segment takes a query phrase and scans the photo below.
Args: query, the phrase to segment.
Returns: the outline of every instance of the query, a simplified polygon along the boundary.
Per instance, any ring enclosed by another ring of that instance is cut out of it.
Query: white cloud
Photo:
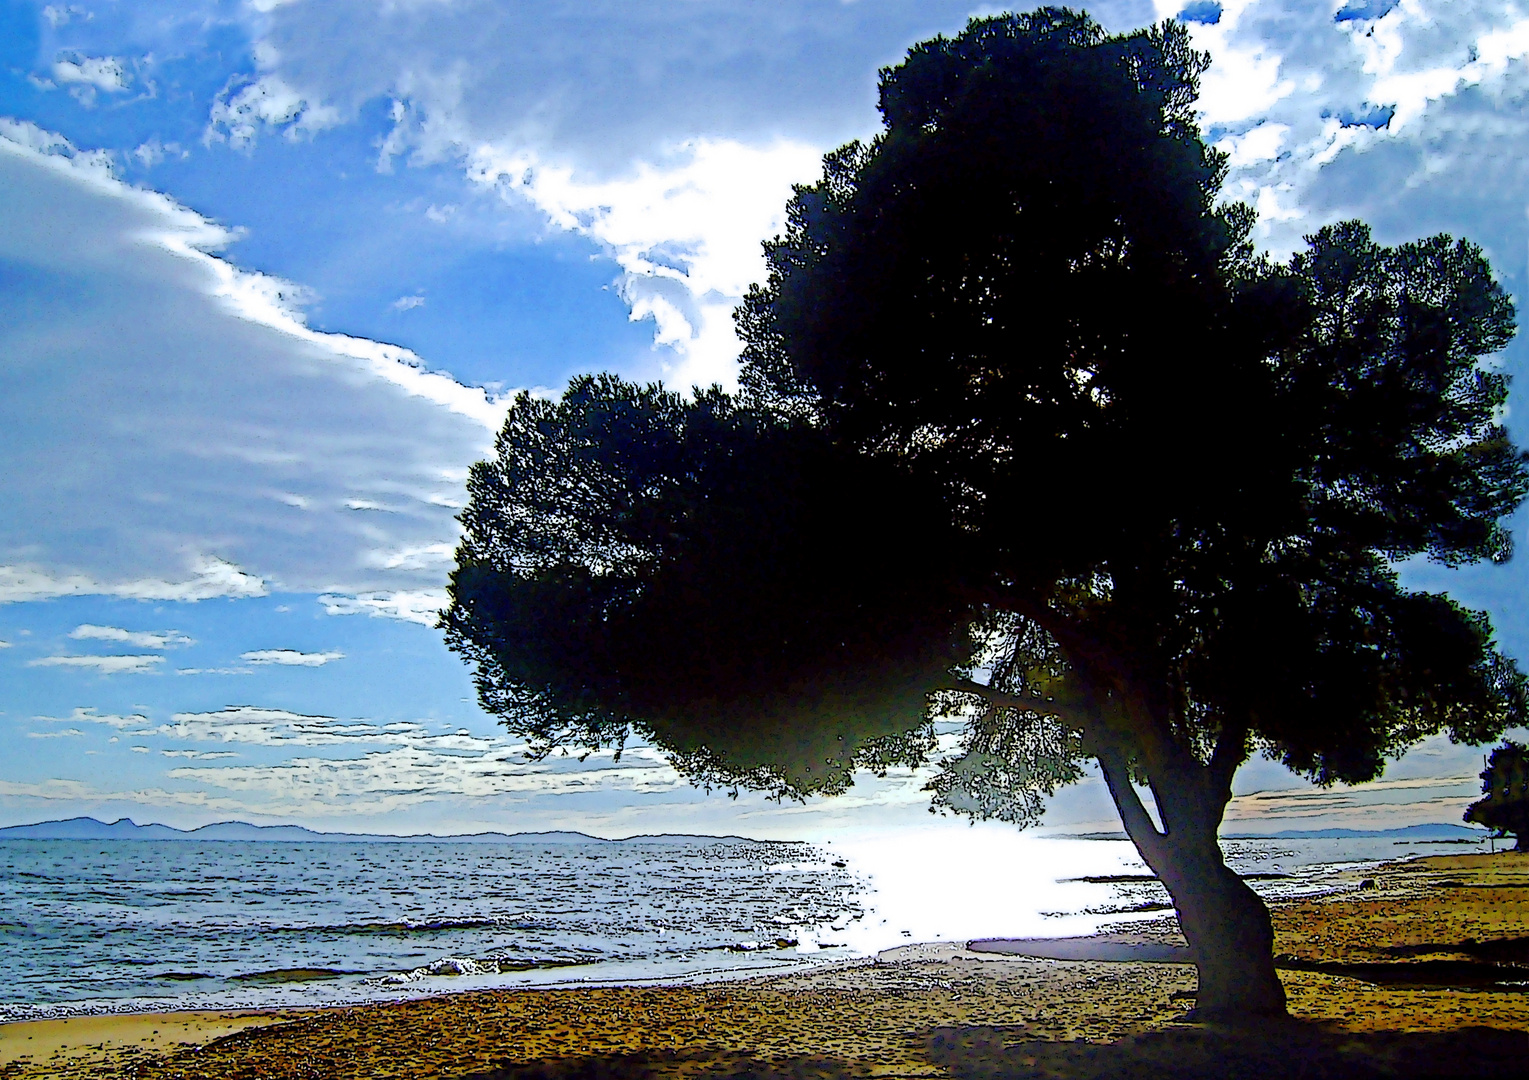
[[[162,750],[158,752],[163,756],[170,758],[180,758],[198,760],[224,759],[238,757],[239,753],[232,751],[200,751],[184,750]]]
[[[448,604],[449,598],[445,590],[435,590],[362,593],[357,595],[325,594],[319,598],[327,614],[334,615],[366,614],[375,617],[393,618],[433,626],[438,622],[440,613]]]
[[[63,730],[44,732],[27,732],[27,738],[40,739],[76,737],[83,735],[82,730],[77,728],[68,728]]]
[[[157,631],[131,631],[121,628],[82,623],[67,635],[75,640],[100,640],[124,643],[143,648],[166,649],[193,644],[193,639],[178,630]]]
[[[70,716],[66,718],[39,716],[34,719],[60,723],[93,723],[102,724],[118,729],[139,728],[151,722],[146,716],[139,714],[120,715],[112,714],[103,714],[94,708],[76,708]],[[115,737],[110,741],[117,741]]]
[[[535,153],[484,146],[472,152],[467,173],[473,181],[509,197],[530,200],[558,227],[593,238],[609,250],[623,272],[619,285],[634,320],[653,318],[656,343],[675,351],[665,377],[679,388],[734,380],[738,346],[731,314],[750,283],[763,279],[766,269],[760,242],[781,231],[792,185],[816,178],[821,150],[809,144],[780,140],[758,147],[731,140],[700,139],[676,147],[659,165],[642,161],[630,175],[603,181],[580,179],[571,167],[546,164]]]
[[[267,595],[268,590],[264,581],[243,571],[232,563],[213,557],[192,557],[178,581],[150,578],[106,583],[80,573],[56,574],[34,565],[0,565],[0,603],[21,602],[71,595],[103,595],[142,600],[196,601],[218,597],[255,597]]]
[[[7,433],[0,454],[0,602],[86,594],[170,600],[264,595],[273,589],[331,593],[336,607],[420,619],[412,598],[442,588],[442,565],[387,561],[393,552],[449,548],[460,530],[453,518],[468,465],[486,453],[505,406],[424,366],[417,356],[394,345],[311,330],[293,303],[302,291],[271,277],[245,272],[213,254],[237,235],[166,198],[116,180],[108,154],[84,152],[33,125],[0,119],[0,255],[30,287],[0,294],[0,350],[9,360],[0,382],[0,421]],[[384,518],[351,512],[347,502],[378,503],[395,511]],[[290,495],[307,509],[270,498],[272,492]]]
[[[225,813],[245,813],[258,817],[262,811],[241,801],[213,796],[203,791],[177,791],[160,788],[114,791],[105,791],[86,782],[67,778],[50,778],[39,781],[14,781],[0,780],[0,799],[72,804],[77,808],[86,809],[104,804],[143,806],[184,806]]]
[[[374,552],[371,557],[377,565],[389,569],[438,569],[444,574],[454,563],[455,544],[439,542],[431,544],[410,546],[393,552]]]
[[[460,163],[474,181],[539,209],[554,226],[585,235],[603,245],[620,266],[619,288],[635,319],[653,319],[663,377],[678,388],[734,379],[738,347],[730,315],[745,286],[763,275],[760,243],[776,233],[791,184],[816,177],[822,151],[876,130],[875,71],[933,33],[957,31],[982,6],[967,0],[887,0],[873,5],[803,0],[713,0],[702,7],[598,0],[572,8],[475,0],[423,7],[336,0],[328,5],[284,5],[252,26],[260,41],[261,75],[215,109],[214,128],[233,140],[250,141],[264,128],[296,134],[312,110],[324,109],[323,124],[353,119],[367,103],[390,102],[393,127],[381,146],[378,165]],[[1090,8],[1117,27],[1148,21],[1151,9],[1140,0],[1101,0]]]
[[[253,142],[262,126],[280,127],[289,139],[296,139],[335,126],[339,121],[339,114],[334,108],[312,103],[277,76],[265,75],[252,80],[235,77],[218,96],[213,105],[205,138],[209,141],[225,139],[234,147],[247,147]]]
[[[73,804],[83,811],[96,806],[185,807],[249,818],[278,818],[310,821],[379,815],[434,804],[478,806],[467,812],[481,821],[485,802],[508,801],[517,807],[517,819],[524,820],[526,807],[538,806],[534,827],[570,827],[565,811],[554,809],[566,795],[652,796],[688,791],[690,785],[657,756],[640,750],[628,752],[618,764],[605,752],[572,769],[555,760],[531,765],[509,760],[501,753],[446,753],[418,747],[398,747],[347,759],[307,757],[265,766],[184,766],[168,770],[165,779],[171,786],[113,791],[75,779],[59,778],[31,782],[0,780],[0,799]],[[224,757],[230,752],[160,751],[171,757]],[[150,747],[133,746],[134,753],[151,753]]]
[[[604,761],[572,771],[557,771],[551,764],[519,765],[496,753],[465,755],[414,747],[371,752],[355,759],[298,758],[270,766],[185,767],[170,770],[168,777],[241,794],[272,808],[267,813],[341,813],[378,814],[442,800],[543,797],[599,791],[633,795],[662,793],[690,786],[665,763],[629,753],[617,764],[604,754]]]
[[[1232,798],[1227,808],[1223,825],[1228,831],[1341,827],[1364,828],[1389,828],[1410,824],[1459,821],[1466,806],[1480,797],[1480,780],[1473,776],[1429,777],[1377,781],[1352,787],[1338,786],[1331,789],[1303,788],[1259,792]]]
[[[255,665],[272,665],[318,667],[343,658],[345,653],[337,651],[310,653],[287,649],[249,651],[241,654],[241,659]]]
[[[46,5],[42,10],[42,15],[44,19],[51,27],[55,29],[76,19],[88,21],[94,17],[92,13],[73,5]]]
[[[165,148],[157,138],[143,142],[132,151],[132,156],[145,168],[151,167],[163,160]]]
[[[93,801],[95,790],[82,781],[59,778],[52,778],[38,782],[24,782],[0,780],[0,796],[53,801]]]
[[[236,706],[212,712],[174,714],[171,722],[133,733],[187,741],[209,741],[267,746],[312,747],[362,743],[429,748],[434,750],[521,753],[525,745],[472,735],[466,731],[433,734],[424,725],[412,722],[379,723],[364,719],[346,719],[252,706]]]
[[[66,667],[92,669],[101,674],[144,673],[157,670],[156,666],[163,663],[165,657],[157,655],[117,655],[111,656],[59,655],[28,661],[28,667]]]
[[[1242,134],[1228,136],[1216,144],[1218,148],[1229,154],[1229,166],[1238,167],[1277,159],[1289,129],[1286,125],[1269,122],[1261,124]]]
[[[389,305],[394,311],[405,311],[424,306],[427,299],[422,295],[406,295],[398,298]]]
[[[1234,154],[1228,193],[1257,205],[1265,216],[1260,235],[1279,255],[1296,247],[1302,235],[1338,217],[1357,216],[1371,220],[1391,242],[1443,228],[1466,234],[1519,262],[1524,243],[1499,244],[1508,228],[1516,237],[1524,232],[1521,208],[1529,125],[1517,103],[1529,85],[1529,8],[1493,0],[1409,0],[1362,10],[1360,17],[1337,19],[1328,0],[1242,0],[1228,5],[1218,25],[1191,28],[1197,45],[1210,50],[1215,63],[1203,82],[1202,108],[1215,136]]]
[[[52,77],[62,84],[74,84],[109,93],[118,93],[127,90],[131,80],[120,60],[113,57],[98,57],[77,56],[71,59],[62,57],[52,65]]]

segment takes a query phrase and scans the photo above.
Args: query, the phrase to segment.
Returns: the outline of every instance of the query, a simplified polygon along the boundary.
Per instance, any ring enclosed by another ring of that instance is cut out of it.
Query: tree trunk
[[[1274,967],[1272,925],[1266,905],[1226,864],[1216,837],[1225,800],[1194,798],[1194,781],[1187,776],[1153,791],[1172,790],[1176,796],[1169,807],[1158,801],[1166,829],[1158,830],[1130,782],[1122,757],[1105,754],[1099,759],[1108,785],[1127,832],[1148,865],[1167,888],[1200,976],[1194,1018],[1227,1023],[1287,1015],[1285,994]]]
[[[1286,1015],[1286,996],[1273,964],[1273,930],[1268,909],[1261,899],[1226,865],[1213,833],[1209,845],[1185,843],[1183,839],[1169,838],[1167,858],[1154,867],[1172,897],[1182,932],[1191,948],[1199,976],[1195,1017],[1223,1021]]]

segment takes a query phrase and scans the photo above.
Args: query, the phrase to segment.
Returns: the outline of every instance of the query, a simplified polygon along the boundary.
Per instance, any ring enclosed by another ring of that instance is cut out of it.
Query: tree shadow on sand
[[[873,1076],[872,1070],[864,1064],[814,1056],[762,1058],[739,1052],[696,1051],[692,1052],[659,1051],[616,1055],[593,1055],[551,1059],[525,1064],[505,1064],[466,1080],[859,1080]]]
[[[927,1045],[928,1060],[947,1069],[956,1080],[1091,1080],[1225,1080],[1238,1077],[1262,1080],[1427,1080],[1521,1075],[1529,1056],[1529,1033],[1481,1027],[1444,1032],[1347,1032],[1294,1021],[1245,1028],[1185,1027],[1148,1033],[1104,1045],[1078,1041],[1016,1041],[1017,1030],[998,1027],[947,1027],[931,1031]]]

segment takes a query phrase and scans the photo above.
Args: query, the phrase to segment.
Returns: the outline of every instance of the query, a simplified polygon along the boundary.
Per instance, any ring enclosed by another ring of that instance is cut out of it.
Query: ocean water
[[[1159,915],[1167,899],[1126,842],[1041,838],[980,827],[849,841],[831,847],[739,840],[537,844],[196,842],[192,841],[0,841],[0,1021],[90,1012],[324,1004],[403,997],[490,986],[722,977],[867,955],[908,941],[1085,934],[1104,924]],[[1417,854],[1465,850],[1370,841],[1226,841],[1229,860],[1267,897],[1330,889],[1333,869]]]

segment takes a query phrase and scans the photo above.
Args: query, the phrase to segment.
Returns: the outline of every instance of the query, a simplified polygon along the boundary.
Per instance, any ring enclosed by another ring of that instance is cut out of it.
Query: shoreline
[[[0,1025],[0,1077],[17,1080],[111,1076],[208,1078],[245,1074],[266,1077],[512,1077],[540,1062],[641,1062],[651,1076],[731,1076],[702,1069],[747,1061],[822,1062],[821,1076],[949,1076],[940,1054],[1009,1054],[1020,1040],[1040,1054],[1086,1045],[1138,1048],[1195,1031],[1176,1022],[1194,1002],[1195,969],[1183,963],[1039,958],[970,951],[963,942],[906,944],[869,958],[844,958],[783,973],[748,972],[733,978],[495,990],[455,990],[394,1002],[306,1009],[196,1011],[28,1021]],[[1341,1032],[1380,1053],[1443,1054],[1441,1062],[1503,1044],[1491,1032],[1466,1045],[1447,1042],[1470,1027],[1515,1033],[1529,1054],[1529,992],[1523,987],[1449,985],[1438,973],[1465,964],[1524,964],[1503,971],[1529,975],[1529,957],[1511,952],[1529,946],[1529,855],[1432,855],[1369,869],[1370,888],[1337,874],[1336,892],[1273,904],[1281,977],[1304,1032]],[[1178,936],[1170,919],[1132,923],[1072,943],[1170,943]]]
[[[386,982],[390,974],[378,974],[352,981],[311,978],[261,992],[224,987],[203,992],[71,1000],[31,1005],[0,1005],[0,1032],[8,1025],[100,1017],[289,1012],[394,1004],[465,993],[592,987],[648,987],[756,979],[810,972],[822,968],[872,962],[878,956],[915,946],[915,942],[900,942],[873,953],[824,948],[820,954],[791,953],[776,960],[765,951],[753,954],[766,960],[756,965],[699,967],[661,975],[644,975],[618,964],[551,966],[542,975],[520,971],[503,980],[497,974],[432,975],[411,982]],[[1064,942],[1107,941],[1135,944],[1158,944],[1177,935],[1172,909],[1123,907],[1116,910],[1085,910],[1097,920],[1092,933],[1049,936],[1031,940]],[[1308,878],[1300,892],[1264,898],[1270,905],[1331,895],[1354,887],[1379,866],[1410,860],[1371,859],[1327,866],[1321,874]],[[25,1011],[24,1015],[7,1015],[10,1010]]]

